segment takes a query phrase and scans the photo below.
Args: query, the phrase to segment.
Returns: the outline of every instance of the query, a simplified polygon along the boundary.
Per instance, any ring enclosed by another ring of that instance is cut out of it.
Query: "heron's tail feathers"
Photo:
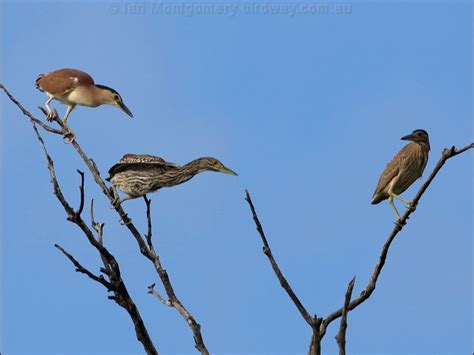
[[[375,205],[381,202],[387,198],[388,197],[383,194],[379,193],[378,194],[374,194],[372,198],[371,204]]]

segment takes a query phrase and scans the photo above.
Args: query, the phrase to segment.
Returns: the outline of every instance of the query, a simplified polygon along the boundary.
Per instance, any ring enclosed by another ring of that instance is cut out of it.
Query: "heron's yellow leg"
[[[388,200],[390,205],[392,209],[396,215],[397,216],[397,220],[400,220],[401,218],[400,214],[399,213],[393,202],[393,197],[389,197]]]
[[[46,101],[45,106],[47,109],[47,113],[46,117],[47,121],[51,121],[53,120],[55,115],[53,111],[49,105],[53,98],[52,96],[49,96],[48,100]]]
[[[127,200],[132,199],[132,197],[128,196],[125,198],[121,199],[119,194],[115,185],[112,185],[113,195],[114,193],[114,198],[111,205],[111,209],[115,209],[116,207],[122,203]]]
[[[65,127],[65,136],[67,139],[68,140],[64,140],[64,143],[68,144],[72,143],[75,139],[76,136],[75,135],[70,128],[67,123],[68,116],[69,116],[72,111],[75,107],[75,105],[69,105],[68,104],[66,113],[63,119],[63,123]]]
[[[396,195],[392,193],[391,196],[403,202],[408,206],[410,206],[412,202],[398,195]]]
[[[75,141],[76,136],[74,133],[66,123],[65,126],[63,133],[65,138],[64,141],[65,144],[69,144]]]
[[[138,197],[134,197],[128,196],[122,199],[120,199],[120,196],[119,196],[115,187],[116,186],[113,186],[114,194],[114,199],[111,205],[111,209],[115,209],[118,205],[120,205],[125,201],[137,198]]]
[[[117,190],[116,186],[112,184],[111,188],[110,189],[112,192],[113,196],[113,200],[110,207],[112,209],[114,209],[117,204],[119,203],[120,199],[120,197],[117,191]]]
[[[67,106],[67,110],[65,115],[63,119],[63,122],[66,126],[67,125],[67,121],[68,117],[72,111],[75,107],[76,105],[72,104],[74,105],[69,105]]]

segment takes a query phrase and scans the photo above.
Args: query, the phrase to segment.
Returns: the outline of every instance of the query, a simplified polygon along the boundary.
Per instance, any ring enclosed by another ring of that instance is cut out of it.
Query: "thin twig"
[[[54,246],[58,249],[72,262],[76,269],[76,271],[82,273],[86,275],[91,279],[101,284],[106,287],[108,291],[115,291],[114,286],[109,282],[101,275],[97,276],[81,265],[74,257],[58,244],[54,244]]]
[[[47,131],[51,133],[62,135],[63,135],[63,131],[62,130],[58,130],[47,125],[41,121],[32,116],[30,112],[29,112],[12,96],[2,84],[0,84],[0,89],[2,89],[12,102],[15,103],[25,116],[26,115],[33,123],[37,124],[43,128]]]
[[[348,309],[352,294],[353,289],[355,282],[355,276],[349,283],[347,290],[345,294],[345,299],[341,319],[340,324],[339,331],[335,338],[337,342],[339,349],[339,355],[346,355],[346,341],[347,319]]]
[[[149,249],[153,249],[152,238],[152,231],[151,212],[151,199],[148,199],[146,195],[143,196],[146,204],[147,227],[147,234],[145,235]]]
[[[100,223],[96,222],[94,215],[94,199],[91,199],[90,207],[91,223],[92,228],[96,231],[99,244],[103,246],[103,231],[105,223]],[[101,254],[100,256],[104,266],[104,268],[101,268],[101,272],[102,272],[110,277],[114,275],[112,268],[112,267],[106,258]]]
[[[106,223],[99,223],[95,221],[94,212],[94,199],[91,199],[90,210],[91,220],[91,224],[94,230],[97,232],[98,236],[98,240],[101,245],[103,245],[103,228],[105,224]]]
[[[249,193],[246,189],[246,197],[245,199],[248,203],[250,207],[256,227],[258,232],[261,237],[263,244],[263,253],[267,256],[276,275],[281,285],[285,290],[295,305],[302,316],[312,328],[314,324],[314,319],[309,313],[298,298],[283,275],[277,263],[274,258],[261,224],[257,215],[256,211]]]
[[[155,283],[151,284],[153,285],[148,286],[148,293],[151,294],[157,298],[160,302],[169,307],[173,307],[172,301],[166,300],[155,290]]]
[[[81,171],[77,169],[78,174],[81,176],[80,193],[80,204],[78,209],[75,213],[79,216],[81,215],[83,210],[85,201],[84,182],[84,172]]]

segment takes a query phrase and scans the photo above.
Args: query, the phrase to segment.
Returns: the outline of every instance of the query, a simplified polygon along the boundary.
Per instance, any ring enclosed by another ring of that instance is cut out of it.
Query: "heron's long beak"
[[[219,169],[220,172],[236,176],[238,176],[238,174],[232,170],[226,167],[223,167]]]
[[[132,113],[128,108],[123,102],[118,102],[118,107],[123,111],[129,116],[133,118],[133,114]]]
[[[415,140],[415,136],[413,134],[409,134],[409,135],[404,136],[400,139],[402,140],[406,140],[411,141]]]

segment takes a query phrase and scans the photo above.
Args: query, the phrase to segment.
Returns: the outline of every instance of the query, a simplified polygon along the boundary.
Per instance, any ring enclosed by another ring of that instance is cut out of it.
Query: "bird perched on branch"
[[[399,221],[401,218],[393,202],[394,198],[398,199],[406,204],[408,208],[413,208],[412,203],[399,195],[409,188],[417,179],[421,177],[426,166],[430,149],[430,145],[428,133],[424,130],[418,129],[400,139],[412,141],[401,149],[387,165],[380,178],[372,198],[372,204],[377,204],[386,199],[388,200]]]
[[[182,166],[167,162],[162,158],[155,156],[143,154],[126,154],[121,158],[119,162],[110,168],[109,172],[109,176],[106,180],[111,182],[116,199],[115,203],[121,203],[127,200],[143,196],[164,187],[171,187],[185,182],[189,180],[199,173],[206,171],[211,171],[224,173],[237,176],[237,173],[226,167],[217,159],[210,157],[204,157],[196,159]],[[128,196],[120,201],[116,189],[117,187]]]
[[[76,105],[95,107],[105,104],[109,104],[118,108],[125,112],[128,116],[133,117],[132,113],[124,103],[119,93],[112,88],[102,85],[95,84],[93,78],[88,74],[82,71],[75,69],[60,69],[55,71],[40,75],[36,80],[35,85],[37,89],[47,94],[48,98],[45,104],[47,111],[46,119],[50,121],[56,116],[49,105],[52,100],[57,100],[67,106],[66,114],[62,120],[68,129],[68,135],[72,136],[71,141],[74,139],[74,135],[67,125],[67,120],[69,115]]]

